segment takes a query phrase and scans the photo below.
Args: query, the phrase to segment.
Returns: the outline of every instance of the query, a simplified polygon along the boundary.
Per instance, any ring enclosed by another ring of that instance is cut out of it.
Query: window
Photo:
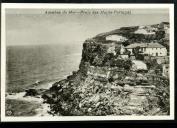
[[[143,48],[141,48],[141,51],[143,51]]]

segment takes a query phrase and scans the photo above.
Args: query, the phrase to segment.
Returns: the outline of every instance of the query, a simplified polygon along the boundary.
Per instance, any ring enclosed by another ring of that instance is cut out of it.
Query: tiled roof
[[[140,47],[153,48],[166,48],[164,46],[158,43],[135,43],[131,44],[125,47],[126,48],[133,48]]]

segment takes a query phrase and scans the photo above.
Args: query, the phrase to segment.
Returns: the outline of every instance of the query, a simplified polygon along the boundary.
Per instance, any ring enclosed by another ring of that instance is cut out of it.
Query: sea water
[[[29,46],[31,45],[25,46],[7,46],[6,51],[6,91],[9,92],[19,92],[23,91],[28,87],[35,83],[36,82],[41,82],[44,84],[55,80],[59,80],[64,78],[72,73],[72,71],[77,71],[79,67],[79,64],[81,59],[82,45],[81,43],[79,43],[72,45],[73,44],[52,45],[37,45]]]
[[[73,44],[53,45],[44,45],[22,46],[7,46],[6,51],[6,90],[7,96],[6,94],[5,110],[6,116],[49,116],[48,109],[49,111],[49,105],[43,103],[43,98],[33,97],[24,97],[25,93],[25,89],[31,88],[37,81],[39,83],[36,88],[44,88],[52,85],[56,81],[66,78],[66,76],[71,75],[72,71],[76,71],[79,69],[79,65],[81,58],[82,44],[80,43],[72,45]]]

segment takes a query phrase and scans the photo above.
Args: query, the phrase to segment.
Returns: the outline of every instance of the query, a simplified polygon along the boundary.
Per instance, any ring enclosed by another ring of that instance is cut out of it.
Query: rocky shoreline
[[[49,104],[44,103],[44,99],[41,97],[42,93],[51,87],[52,83],[55,83],[55,81],[54,81],[47,84],[46,83],[44,84],[39,83],[39,87],[35,82],[35,87],[33,84],[32,87],[29,89],[25,89],[27,90],[23,92],[13,93],[6,93],[6,98],[5,96],[6,102],[6,116],[34,116],[38,117],[45,116],[53,116],[51,115],[47,112],[51,110],[50,109]]]
[[[163,31],[156,25],[151,25],[152,29],[156,27],[158,28],[155,36],[149,35],[148,39],[146,34],[139,34],[135,33],[139,28],[138,26],[134,27],[125,27],[105,33],[100,34],[90,39],[87,39],[83,44],[82,57],[78,71],[74,71],[72,75],[68,76],[67,78],[53,84],[53,85],[50,89],[43,93],[44,102],[50,104],[51,114],[55,115],[72,116],[97,116],[120,115],[169,115],[169,79],[162,77],[158,75],[151,74],[146,67],[143,61],[136,60],[137,64],[141,62],[139,67],[129,58],[122,58],[121,50],[122,44],[125,45],[134,41],[139,42],[154,41],[158,42],[164,38],[163,35],[160,35],[160,31]],[[116,41],[106,40],[108,35],[118,35],[120,41]],[[130,53],[124,50],[123,54],[128,54]],[[155,67],[156,65],[151,66]]]
[[[148,63],[137,58],[136,57],[134,62],[130,57],[130,52],[126,51],[121,52],[123,47],[133,42],[150,42],[154,41],[159,42],[164,40],[164,33],[159,27],[158,29],[159,24],[150,26],[152,30],[152,28],[157,28],[155,35],[140,34],[135,33],[139,28],[138,26],[132,27],[125,27],[118,29],[114,30],[110,32],[100,34],[90,39],[88,39],[83,43],[82,58],[79,67],[79,71],[73,71],[72,75],[66,77],[67,78],[54,83],[49,89],[30,89],[26,90],[26,96],[34,97],[39,96],[43,99],[43,103],[49,104],[50,109],[48,114],[55,116],[107,116],[114,115],[112,116],[129,115],[142,115],[146,116],[151,115],[169,115],[170,111],[169,110],[170,103],[169,102],[169,79],[164,77],[157,74],[152,74],[146,66]],[[106,40],[106,37],[111,35],[117,35],[121,39],[118,41]],[[155,68],[159,64],[153,63],[150,68]],[[124,58],[123,54],[127,56],[127,58]],[[140,65],[138,68],[138,63]]]

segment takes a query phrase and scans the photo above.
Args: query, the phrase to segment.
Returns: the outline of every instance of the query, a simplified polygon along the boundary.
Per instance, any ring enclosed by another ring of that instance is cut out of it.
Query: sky
[[[41,9],[6,9],[6,45],[27,45],[56,44],[83,43],[87,38],[91,38],[100,33],[110,31],[122,27],[128,26],[145,25],[156,24],[164,21],[169,22],[169,14],[168,9],[140,9],[122,10],[118,10],[112,9],[114,10],[63,10],[55,9],[51,10]],[[127,14],[117,13],[121,11],[125,12],[132,12]],[[68,14],[69,11],[80,12],[76,13]],[[67,13],[62,14],[57,13],[66,11]],[[93,14],[93,11],[97,11],[97,14]],[[88,13],[81,13],[81,11],[84,11]],[[52,14],[49,12],[57,12]],[[101,11],[104,11],[105,13],[101,13]],[[108,11],[113,13],[106,13]]]

